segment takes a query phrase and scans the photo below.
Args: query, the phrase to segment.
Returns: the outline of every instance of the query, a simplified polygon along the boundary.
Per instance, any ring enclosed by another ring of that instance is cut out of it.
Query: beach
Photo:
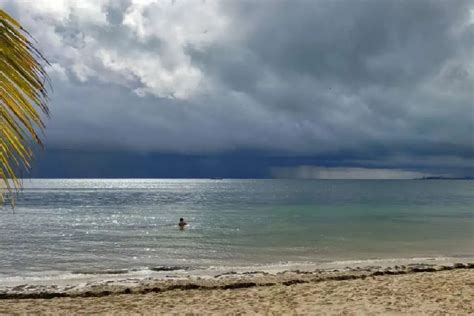
[[[299,314],[419,314],[437,315],[442,314],[467,315],[474,313],[474,263],[465,264],[459,263],[450,266],[419,265],[388,267],[360,267],[343,270],[305,271],[285,271],[274,274],[260,271],[243,274],[229,273],[208,278],[192,278],[176,280],[142,280],[138,282],[110,282],[106,284],[98,284],[67,291],[54,291],[54,286],[44,289],[36,288],[36,291],[25,291],[18,287],[14,290],[2,291],[0,303],[0,314],[58,314],[75,313],[110,314]]]
[[[356,267],[339,270],[324,270],[304,271],[296,270],[271,273],[260,271],[242,273],[230,272],[212,277],[192,277],[166,280],[162,279],[118,280],[60,289],[54,285],[43,287],[31,287],[24,285],[2,290],[0,294],[0,313],[43,314],[83,313],[102,314],[130,313],[147,314],[204,314],[208,313],[227,314],[415,314],[446,314],[465,315],[474,313],[474,263],[457,263],[452,265],[440,265],[414,264],[390,267]]]

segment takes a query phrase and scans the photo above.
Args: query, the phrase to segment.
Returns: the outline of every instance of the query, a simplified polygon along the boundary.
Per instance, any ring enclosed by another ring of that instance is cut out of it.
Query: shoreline
[[[19,280],[10,284],[0,284],[0,300],[17,299],[46,299],[68,297],[72,298],[83,297],[100,297],[112,295],[157,293],[175,290],[221,290],[306,283],[316,283],[326,281],[354,280],[387,275],[408,275],[422,272],[429,273],[458,270],[468,270],[474,273],[474,258],[424,258],[407,259],[353,260],[320,264],[308,263],[227,268],[223,269],[182,270],[165,269],[157,273],[139,275],[127,274],[105,274],[93,275],[87,279],[45,280],[33,282],[27,282]]]
[[[102,315],[119,314],[182,314],[191,315],[214,314],[313,314],[329,315],[354,314],[384,315],[417,314],[430,315],[447,314],[466,315],[474,313],[474,263],[464,264],[459,263],[451,266],[422,265],[407,267],[394,267],[382,269],[362,269],[351,271],[288,271],[275,274],[267,274],[260,272],[242,275],[228,274],[209,279],[153,281],[135,286],[116,285],[110,284],[58,296],[36,293],[36,296],[18,295],[3,296],[0,300],[0,314],[98,314]]]

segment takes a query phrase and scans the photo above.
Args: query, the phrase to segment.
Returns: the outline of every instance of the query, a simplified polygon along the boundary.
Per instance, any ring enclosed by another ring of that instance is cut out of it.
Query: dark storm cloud
[[[270,5],[264,2],[238,2],[239,6],[232,6],[231,12],[241,12],[237,20],[239,24],[250,25],[248,47],[262,57],[261,61],[277,71],[288,74],[307,75],[315,78],[338,82],[343,81],[350,87],[352,83],[356,87],[367,84],[392,84],[403,85],[408,81],[418,80],[424,76],[432,74],[454,51],[457,46],[456,40],[450,33],[452,27],[469,18],[468,2],[456,2],[456,6],[446,1],[393,1],[389,2],[373,1],[302,1],[297,3],[286,1],[275,1]]]
[[[245,92],[275,111],[283,111],[300,123],[309,122],[308,137],[316,138],[314,145],[318,146],[325,140],[336,143],[339,150],[349,149],[367,156],[376,155],[383,159],[387,155],[455,156],[473,160],[473,110],[474,84],[472,68],[474,48],[474,25],[465,26],[472,17],[472,2],[439,2],[430,1],[392,2],[370,1],[357,2],[323,1],[292,2],[276,1],[271,6],[263,2],[239,2],[226,8],[226,12],[234,15],[235,29],[244,28],[235,44],[231,38],[227,47],[218,42],[216,49],[220,54],[207,55],[197,54],[198,60],[216,70],[214,74],[231,89]],[[265,73],[272,78],[268,85],[262,84]],[[235,45],[236,54],[245,58],[235,58],[230,45]],[[354,149],[350,144],[358,145]]]
[[[50,148],[84,150],[115,150],[148,153],[213,155],[245,151],[259,152],[266,157],[283,157],[262,163],[269,171],[272,166],[288,168],[288,161],[295,165],[306,165],[384,168],[400,168],[427,173],[474,174],[474,3],[470,1],[250,1],[165,2],[102,1],[50,2],[27,6],[21,2],[6,2],[7,8],[28,26],[53,65],[51,73],[55,90],[52,100],[53,119],[49,122],[46,141]],[[301,157],[294,161],[285,157]]]

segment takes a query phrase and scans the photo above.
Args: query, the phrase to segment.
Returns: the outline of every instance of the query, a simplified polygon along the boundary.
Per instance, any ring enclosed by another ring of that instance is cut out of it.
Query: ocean
[[[366,262],[404,258],[461,258],[474,257],[474,181],[454,180],[269,180],[138,179],[27,179],[15,209],[5,206],[0,213],[0,283],[16,278],[67,277],[79,275],[181,270],[189,273],[194,269],[210,269],[218,267],[242,267],[355,261]],[[181,216],[190,224],[185,230],[179,230],[177,224]]]

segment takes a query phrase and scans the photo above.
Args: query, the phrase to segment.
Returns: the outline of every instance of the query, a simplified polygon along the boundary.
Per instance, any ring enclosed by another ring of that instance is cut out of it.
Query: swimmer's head
[[[180,222],[184,221],[184,219],[182,218],[180,218]]]

